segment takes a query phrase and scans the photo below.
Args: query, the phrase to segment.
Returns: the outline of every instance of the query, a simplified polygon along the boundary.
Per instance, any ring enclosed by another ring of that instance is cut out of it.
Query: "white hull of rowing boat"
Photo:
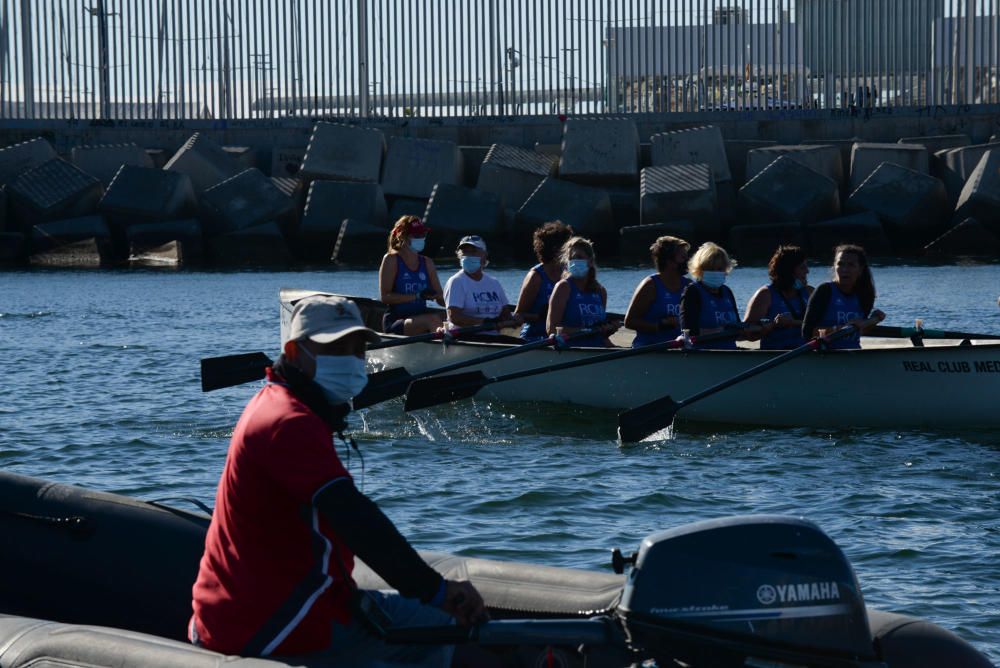
[[[694,404],[678,413],[685,420],[726,424],[839,428],[853,427],[904,428],[971,428],[1000,427],[1000,344],[913,346],[905,339],[896,346],[808,354]],[[743,350],[737,351],[669,351],[653,353],[485,386],[476,398],[506,402],[539,402],[562,403],[618,410],[633,408],[668,394],[678,401],[748,369],[781,353]],[[456,342],[447,345],[434,341],[372,351],[368,355],[374,370],[402,367],[413,374],[510,348],[502,344]],[[490,377],[608,353],[605,349],[579,349],[567,351],[535,350],[493,362],[470,366],[455,373],[478,370]],[[289,315],[288,300],[303,291],[283,291],[283,332]]]

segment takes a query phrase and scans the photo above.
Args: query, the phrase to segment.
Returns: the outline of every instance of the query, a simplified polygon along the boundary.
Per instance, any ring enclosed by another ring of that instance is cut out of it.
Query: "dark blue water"
[[[580,568],[607,569],[610,548],[634,549],[647,533],[696,520],[743,513],[776,513],[806,517],[818,523],[843,547],[856,569],[869,605],[929,618],[955,631],[1000,662],[1000,432],[930,433],[909,431],[683,430],[674,439],[621,449],[614,440],[615,414],[600,411],[466,402],[409,416],[398,401],[376,407],[354,420],[365,458],[364,486],[419,548]],[[0,466],[11,471],[151,499],[191,495],[211,505],[233,426],[255,385],[204,394],[199,390],[199,358],[259,350],[276,354],[279,334],[278,288],[299,287],[375,297],[375,272],[338,271],[291,273],[0,272],[0,359],[5,360],[0,415]],[[889,314],[888,324],[909,325],[920,316],[928,327],[1000,333],[1000,265],[964,267],[879,267],[879,306]],[[622,311],[643,270],[603,271],[612,309]],[[731,283],[742,303],[765,278],[762,268],[737,269]],[[513,300],[523,271],[496,271]],[[826,270],[814,269],[813,282],[818,284]],[[361,476],[356,456],[351,469]]]

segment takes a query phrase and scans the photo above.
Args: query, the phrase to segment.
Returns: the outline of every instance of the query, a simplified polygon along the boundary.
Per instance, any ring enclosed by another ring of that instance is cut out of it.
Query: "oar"
[[[953,339],[960,340],[964,339],[977,340],[1000,340],[1000,335],[988,334],[981,334],[961,332],[926,329],[914,327],[902,327],[878,325],[872,328],[865,336],[892,338],[911,338],[915,336],[927,339]]]
[[[858,326],[850,325],[823,337],[817,337],[800,346],[680,401],[675,401],[668,395],[630,410],[624,412],[619,415],[619,437],[622,442],[636,442],[671,425],[677,412],[681,409],[696,402],[815,350],[833,341],[844,338],[879,322],[879,318],[871,318]]]
[[[368,345],[367,349],[372,350],[396,347],[415,343],[440,340],[451,337],[456,338],[473,334],[497,329],[500,325],[496,319],[489,319],[478,325],[446,331],[439,331],[402,338],[394,339],[385,339],[378,343]]]
[[[671,340],[637,348],[626,349],[553,365],[534,368],[493,377],[489,377],[480,371],[427,378],[415,381],[407,391],[404,407],[406,411],[418,410],[475,396],[482,388],[491,384],[590,365],[613,361],[624,358],[683,347],[684,341]],[[735,329],[692,338],[692,344],[707,343],[735,338],[743,334],[744,329]]]
[[[411,383],[420,379],[457,370],[463,368],[510,357],[526,352],[552,346],[560,341],[555,335],[540,340],[512,347],[498,352],[464,360],[415,374],[411,374],[401,367],[369,375],[369,382],[361,394],[354,398],[353,404],[355,409],[367,407],[405,394]],[[590,329],[578,331],[564,340],[568,342],[594,335],[594,331]]]

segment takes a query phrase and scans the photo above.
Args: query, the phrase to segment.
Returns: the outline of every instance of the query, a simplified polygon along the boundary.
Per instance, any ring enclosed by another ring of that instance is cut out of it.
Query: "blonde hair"
[[[387,247],[388,252],[399,251],[409,239],[409,229],[411,224],[415,222],[421,222],[419,217],[411,215],[404,215],[399,218],[394,225],[389,235]]]
[[[705,270],[712,270],[730,272],[737,264],[722,247],[712,242],[703,243],[688,261],[688,272],[696,279],[701,279]]]
[[[585,288],[589,292],[595,292],[599,290],[600,286],[596,279],[596,255],[593,244],[590,240],[580,236],[574,236],[564,243],[560,252],[560,261],[564,268],[568,268],[571,257],[577,249],[583,250],[592,265],[589,271]],[[570,278],[568,271],[564,271],[563,276],[564,280]]]

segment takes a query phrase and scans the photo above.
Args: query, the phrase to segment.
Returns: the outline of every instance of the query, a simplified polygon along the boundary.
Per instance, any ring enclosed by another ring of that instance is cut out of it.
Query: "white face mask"
[[[322,389],[327,400],[332,404],[341,404],[349,401],[361,393],[367,384],[368,379],[365,360],[354,355],[314,355],[305,348],[300,346],[301,350],[314,360],[316,369],[314,380]]]
[[[414,252],[419,253],[423,251],[425,247],[425,238],[413,238],[409,240],[409,246]]]

